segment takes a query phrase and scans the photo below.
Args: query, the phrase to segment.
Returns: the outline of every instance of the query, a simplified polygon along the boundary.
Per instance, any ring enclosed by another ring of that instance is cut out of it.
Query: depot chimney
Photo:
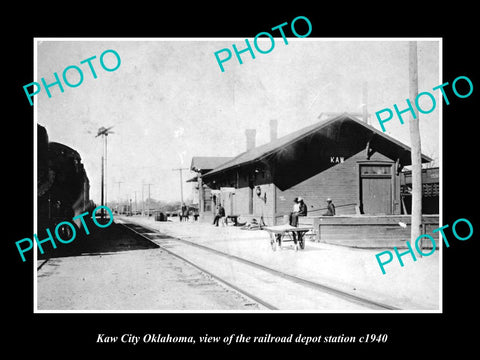
[[[246,150],[248,151],[254,148],[255,148],[256,136],[256,129],[247,129],[245,130],[246,138]]]
[[[368,91],[367,82],[365,81],[363,82],[362,91],[362,99],[363,103],[362,116],[363,121],[368,124],[369,123],[368,118],[368,110],[367,106],[368,102]]]

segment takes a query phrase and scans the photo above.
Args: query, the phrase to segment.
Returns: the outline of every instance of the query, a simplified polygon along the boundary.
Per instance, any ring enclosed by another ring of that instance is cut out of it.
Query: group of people
[[[308,210],[303,198],[301,197],[296,197],[294,200],[293,210],[289,216],[289,225],[297,227],[298,223],[298,216],[307,216]],[[327,211],[321,215],[326,216],[335,216],[335,207],[333,203],[331,198],[327,198]]]
[[[293,211],[290,213],[289,218],[289,224],[296,227],[298,223],[298,217],[301,216],[307,216],[308,209],[302,197],[296,197],[294,200]]]
[[[292,226],[297,227],[298,223],[298,218],[301,216],[307,216],[308,210],[306,203],[302,197],[296,197],[294,200],[293,211],[289,215],[289,224]],[[219,221],[224,219],[226,215],[225,214],[225,209],[220,203],[217,207],[217,211],[212,224],[218,227]],[[321,215],[326,216],[335,216],[335,207],[333,203],[331,198],[327,198],[327,211]]]
[[[303,198],[301,197],[296,197],[294,200],[293,210],[289,216],[289,225],[296,227],[298,226],[298,218],[301,216],[307,216],[308,210]],[[335,216],[335,207],[333,203],[331,198],[327,198],[327,211],[321,215],[326,216]],[[292,232],[293,236],[294,243],[297,244],[297,235],[300,242],[302,238],[302,232],[298,232],[298,235],[296,232]]]
[[[199,216],[198,209],[193,210],[193,211],[188,208],[185,204],[183,204],[178,212],[178,214],[180,221],[189,221],[190,215],[192,215],[194,219],[194,221],[197,221]]]

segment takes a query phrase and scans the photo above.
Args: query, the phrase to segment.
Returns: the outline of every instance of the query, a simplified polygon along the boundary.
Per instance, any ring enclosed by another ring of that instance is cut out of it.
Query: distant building
[[[212,212],[214,197],[209,187],[203,184],[202,179],[202,175],[220,166],[233,158],[229,157],[216,157],[196,156],[192,158],[190,170],[197,173],[198,175],[186,181],[195,183],[193,194],[193,203],[198,205],[200,217],[201,219],[203,214],[209,214]]]

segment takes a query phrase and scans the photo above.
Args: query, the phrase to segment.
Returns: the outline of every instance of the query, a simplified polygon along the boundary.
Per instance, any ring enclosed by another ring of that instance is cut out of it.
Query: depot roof
[[[348,113],[344,113],[339,115],[333,116],[291,133],[275,140],[242,153],[230,160],[220,165],[202,176],[206,182],[219,174],[237,168],[253,164],[276,154],[286,147],[295,143],[307,140],[310,136],[321,132],[327,137],[336,141],[343,136],[356,137],[351,140],[357,142],[361,141],[365,143],[374,141],[376,150],[381,152],[386,156],[394,160],[398,159],[403,166],[411,165],[411,160],[410,147],[377,129],[363,121]],[[427,156],[422,154],[422,162],[430,162],[433,160]],[[342,133],[342,128],[350,127],[350,131]],[[351,131],[352,126],[355,131]]]
[[[203,156],[192,157],[192,160],[190,170],[203,173],[210,171],[231,160],[233,157],[223,157]]]

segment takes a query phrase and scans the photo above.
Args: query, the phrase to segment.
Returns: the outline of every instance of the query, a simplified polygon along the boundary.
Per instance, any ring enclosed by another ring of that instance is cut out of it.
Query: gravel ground
[[[160,249],[131,236],[122,235],[118,228],[112,227],[111,232],[102,231],[103,246],[99,240],[100,235],[94,236],[89,240],[95,245],[82,244],[76,247],[72,247],[67,256],[52,258],[38,261],[37,282],[37,310],[44,310],[162,310],[255,310],[260,309],[259,305],[234,290],[230,289],[188,264]],[[132,247],[136,250],[127,250]]]
[[[158,248],[155,243],[132,235],[126,236],[121,225],[114,224],[108,228],[92,234],[85,239],[50,251],[50,255],[57,255],[42,265],[43,260],[38,261],[38,310],[206,310],[260,310],[259,305],[205,275],[196,269]],[[359,249],[315,243],[307,240],[305,250],[295,252],[288,243],[279,251],[273,252],[270,246],[268,234],[264,231],[247,231],[234,227],[215,227],[208,223],[192,222],[156,222],[152,218],[128,217],[123,220],[137,222],[158,230],[163,234],[199,243],[250,260],[295,276],[321,283],[352,294],[397,307],[404,310],[439,310],[440,278],[439,253],[413,261],[409,256],[404,256],[404,268],[394,261],[387,266],[387,275],[382,275],[374,255],[383,249]],[[197,259],[202,260],[201,266],[211,270],[219,276],[228,275],[234,279],[245,275],[242,285],[251,284],[256,277],[229,264],[221,266],[206,255],[198,255]],[[270,289],[265,284],[264,289],[272,292],[272,299],[279,294],[278,284]],[[304,299],[301,305],[318,310]],[[121,222],[122,217],[116,217],[116,221]]]

